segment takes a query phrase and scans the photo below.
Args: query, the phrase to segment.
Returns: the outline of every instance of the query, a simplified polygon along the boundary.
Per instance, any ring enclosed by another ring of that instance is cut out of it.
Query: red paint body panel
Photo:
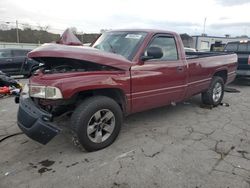
[[[184,50],[183,44],[178,42],[181,40],[178,34],[171,32],[166,33],[175,37],[177,49],[179,56],[179,60],[173,61],[165,61],[153,60],[142,62],[138,59],[139,61],[138,65],[132,66],[131,70],[132,90],[132,113],[137,112],[152,108],[170,104],[172,101],[176,102],[180,101],[184,98],[186,91],[188,79],[188,72],[185,57],[183,57]],[[141,55],[155,34],[165,34],[161,31],[158,33],[151,33],[146,40],[145,45],[141,50]],[[180,71],[176,70],[179,67],[183,69]]]
[[[55,44],[48,44],[38,48],[28,54],[30,58],[47,57],[63,57],[83,60],[114,67],[121,70],[107,71],[77,72],[50,74],[44,74],[40,73],[30,79],[30,84],[53,86],[58,87],[61,91],[65,99],[70,98],[79,92],[96,89],[109,88],[116,88],[121,90],[125,94],[127,109],[127,114],[141,111],[169,104],[172,102],[178,102],[208,89],[210,83],[213,75],[220,70],[227,71],[227,83],[232,82],[235,76],[237,57],[235,54],[225,55],[220,55],[208,57],[190,59],[186,60],[184,48],[180,36],[173,32],[150,30],[132,30],[135,31],[143,31],[148,33],[145,39],[137,51],[132,61],[130,61],[119,55],[104,52],[91,48],[70,46]],[[161,61],[153,60],[142,62],[140,58],[152,38],[157,34],[167,34],[175,37],[179,59],[175,61]]]
[[[107,65],[120,69],[125,70],[129,70],[131,66],[131,62],[124,57],[123,56],[112,53],[103,52],[103,51],[94,48],[82,46],[75,46],[50,43],[49,44],[45,44],[35,49],[29,53],[28,52],[28,57],[30,58],[47,57],[58,57],[75,59],[88,61],[100,64]]]
[[[202,91],[204,91],[208,88],[211,81],[212,77],[216,72],[226,70],[228,75],[227,84],[231,82],[235,79],[236,74],[235,71],[237,67],[236,58],[237,56],[234,54],[229,54],[231,55],[226,55],[216,56],[201,58],[187,60],[188,66],[188,73],[189,77],[188,81],[187,98]]]

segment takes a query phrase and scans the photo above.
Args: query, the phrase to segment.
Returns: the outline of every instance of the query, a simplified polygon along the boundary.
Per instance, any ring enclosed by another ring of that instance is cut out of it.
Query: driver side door
[[[154,36],[146,49],[150,47],[157,47],[161,48],[163,52],[163,56],[159,59],[153,59],[145,61],[142,65],[136,65],[131,68],[132,90],[132,111],[136,112],[157,107],[166,105],[172,102],[176,102],[182,100],[186,87],[186,82],[187,74],[186,67],[182,59],[179,58],[178,53],[178,49],[176,41],[177,39],[173,36],[165,34],[159,34]]]

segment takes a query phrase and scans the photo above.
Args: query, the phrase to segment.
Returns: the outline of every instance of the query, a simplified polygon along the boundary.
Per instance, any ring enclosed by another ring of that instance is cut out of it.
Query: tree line
[[[24,28],[26,29],[18,29],[19,41],[21,43],[35,43],[39,44],[51,42],[53,41],[57,41],[60,37],[60,35],[58,34],[52,33],[45,30],[39,30],[28,28]],[[12,29],[6,30],[0,30],[0,42],[17,42],[17,30],[13,28]],[[96,39],[100,34],[97,33],[87,34],[86,33],[80,34],[75,33],[75,34],[82,43],[91,43],[96,40]]]
[[[30,27],[26,27],[22,29],[18,29],[19,41],[21,43],[34,43],[41,44],[56,41],[60,38],[59,34],[52,33],[47,31],[47,28],[33,29],[30,28]],[[0,29],[0,42],[17,42],[17,33],[16,29],[13,28],[8,30],[2,29]],[[91,43],[97,39],[99,37],[100,33],[96,33],[86,34],[87,33],[80,34],[78,33],[76,28],[71,28],[72,31],[82,43]],[[189,47],[190,45],[193,41],[192,37],[187,34],[181,34],[181,37],[183,41],[184,45]]]

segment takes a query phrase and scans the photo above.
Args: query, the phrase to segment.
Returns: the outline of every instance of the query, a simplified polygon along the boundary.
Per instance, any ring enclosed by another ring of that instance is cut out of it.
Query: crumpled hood
[[[58,41],[55,43],[59,44],[72,45],[78,46],[78,45],[82,46],[83,45],[81,41],[74,35],[72,31],[69,28],[65,30]]]
[[[28,53],[28,58],[33,58],[37,60],[41,57],[53,57],[68,58],[82,60],[91,62],[99,64],[113,67],[124,70],[129,70],[132,65],[131,61],[128,60],[124,57],[120,55],[106,52],[91,47],[79,46],[74,46],[59,44],[52,43],[48,43],[41,46]]]

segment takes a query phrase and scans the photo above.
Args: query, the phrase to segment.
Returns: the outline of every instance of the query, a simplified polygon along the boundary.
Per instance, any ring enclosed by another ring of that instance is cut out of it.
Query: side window
[[[226,51],[230,51],[234,52],[238,50],[238,43],[228,43],[225,48]]]
[[[13,50],[13,56],[16,57],[21,57],[26,56],[28,52],[26,51],[28,50]]]
[[[11,50],[7,50],[3,49],[4,50],[0,50],[0,58],[11,58],[12,57],[11,52]]]
[[[13,56],[15,57],[19,57],[26,56],[26,51],[22,50],[13,50]]]
[[[238,51],[246,52],[247,50],[247,43],[241,43],[240,45],[239,43]]]
[[[148,47],[148,48],[153,47],[158,47],[162,49],[163,53],[163,57],[160,59],[156,59],[159,60],[176,60],[178,59],[178,55],[175,41],[174,37],[163,36],[159,36],[155,38],[154,38]]]

